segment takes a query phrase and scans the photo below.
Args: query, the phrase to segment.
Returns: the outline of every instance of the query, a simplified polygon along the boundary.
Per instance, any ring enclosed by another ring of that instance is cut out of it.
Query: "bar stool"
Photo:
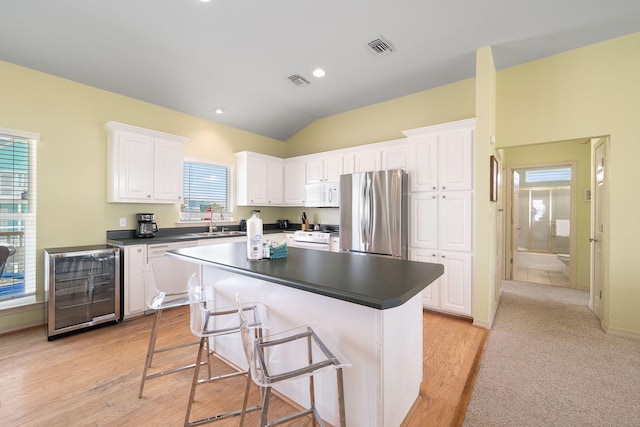
[[[320,338],[316,330],[309,326],[304,326],[287,332],[271,335],[267,338],[262,336],[256,337],[251,334],[250,325],[242,310],[238,310],[241,320],[241,330],[246,359],[250,367],[250,378],[264,391],[260,426],[274,426],[308,414],[312,414],[315,422],[326,427],[316,408],[315,399],[314,375],[330,368],[335,369],[337,378],[339,417],[340,427],[346,427],[345,414],[343,377],[342,369],[351,365],[344,356],[334,349],[326,338]],[[272,386],[287,381],[309,377],[310,408],[267,422],[270,397]],[[292,345],[297,346],[288,349],[290,355],[296,354],[304,356],[294,361],[287,358],[282,364],[283,352],[277,353],[277,346],[287,347]],[[240,423],[241,427],[244,423],[246,400],[246,396]],[[271,351],[278,356],[273,358],[268,358]]]
[[[148,303],[148,308],[155,311],[155,318],[149,341],[147,354],[138,397],[142,398],[145,381],[154,378],[182,371],[188,369],[194,368],[196,364],[189,364],[150,374],[147,373],[151,367],[154,355],[158,353],[174,350],[185,347],[198,344],[198,341],[190,341],[160,348],[156,348],[156,343],[163,311],[172,308],[189,305],[189,299],[186,287],[184,291],[172,292],[164,292],[159,290],[156,285],[152,264],[147,264],[144,269],[144,280],[146,288],[154,290],[154,296]]]
[[[244,318],[250,318],[247,322],[247,334],[256,337],[261,337],[263,329],[267,327],[267,315],[266,308],[260,303],[247,303],[240,306],[233,306],[215,309],[215,287],[200,284],[196,277],[192,277],[188,286],[190,305],[190,324],[192,333],[200,338],[200,342],[185,419],[185,426],[192,426],[204,424],[240,415],[245,411],[251,411],[261,409],[261,405],[246,408],[251,381],[248,370],[213,376],[211,372],[211,363],[209,363],[209,374],[207,378],[199,379],[201,363],[205,350],[208,358],[210,352],[207,346],[210,338],[218,337],[235,334],[241,339],[240,332],[241,323],[237,312],[243,313]],[[203,384],[236,377],[246,375],[245,391],[242,409],[239,409],[193,421],[190,421],[192,407],[195,399],[196,387]],[[238,349],[241,355],[244,349],[239,342]]]

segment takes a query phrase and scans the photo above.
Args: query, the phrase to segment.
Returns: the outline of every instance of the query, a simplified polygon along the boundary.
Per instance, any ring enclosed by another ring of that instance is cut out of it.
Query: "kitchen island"
[[[216,307],[234,305],[236,292],[244,302],[259,301],[267,306],[269,313],[269,333],[276,333],[306,324],[314,325],[329,338],[353,366],[344,370],[346,417],[349,426],[378,427],[398,427],[417,398],[423,376],[422,321],[421,291],[443,273],[442,265],[352,254],[289,248],[289,257],[282,259],[251,261],[246,260],[246,244],[240,242],[170,251],[169,255],[200,264],[203,283],[216,287]],[[337,399],[334,372],[325,372],[316,379],[318,409],[321,415],[330,423],[337,425]],[[237,366],[246,366],[240,341],[235,337],[215,341],[215,350]],[[283,384],[276,390],[302,405],[308,405],[308,388],[303,380]],[[285,360],[296,355],[285,355]]]

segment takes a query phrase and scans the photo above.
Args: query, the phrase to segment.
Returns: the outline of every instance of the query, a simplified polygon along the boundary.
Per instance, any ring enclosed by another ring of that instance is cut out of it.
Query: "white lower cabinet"
[[[146,307],[144,277],[144,269],[147,258],[147,254],[146,245],[132,245],[124,247],[124,311],[123,315],[124,319],[135,316],[143,315]]]
[[[427,287],[423,292],[423,307],[466,316],[472,316],[471,298],[472,282],[472,255],[469,253],[449,251],[437,251],[421,249],[411,249],[410,259],[415,261],[437,263],[444,265],[444,274],[436,281]]]

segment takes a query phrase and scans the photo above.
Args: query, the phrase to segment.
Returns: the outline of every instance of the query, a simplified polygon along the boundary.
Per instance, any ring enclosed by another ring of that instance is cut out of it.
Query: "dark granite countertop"
[[[164,244],[176,242],[180,242],[193,240],[212,239],[222,239],[232,237],[241,237],[244,235],[219,235],[213,236],[195,235],[195,233],[202,233],[207,231],[207,227],[194,227],[190,228],[180,228],[163,230],[154,237],[143,238],[135,237],[135,231],[115,232],[107,231],[107,244],[118,246],[124,246],[145,244],[149,245],[154,244]],[[293,232],[293,229],[264,229],[264,235],[279,233]],[[237,232],[237,227],[230,229]]]
[[[404,304],[444,273],[443,265],[347,253],[337,253],[288,247],[288,258],[249,262],[246,257],[246,244],[241,242],[181,249],[167,252],[169,255],[212,266],[239,274],[273,282],[290,287],[378,309],[389,309]]]

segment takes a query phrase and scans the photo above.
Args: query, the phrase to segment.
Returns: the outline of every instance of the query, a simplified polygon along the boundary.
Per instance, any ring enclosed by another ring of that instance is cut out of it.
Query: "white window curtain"
[[[0,277],[0,301],[14,300],[35,295],[36,281],[36,150],[40,135],[28,132],[0,128],[0,245],[10,247],[10,253]]]

